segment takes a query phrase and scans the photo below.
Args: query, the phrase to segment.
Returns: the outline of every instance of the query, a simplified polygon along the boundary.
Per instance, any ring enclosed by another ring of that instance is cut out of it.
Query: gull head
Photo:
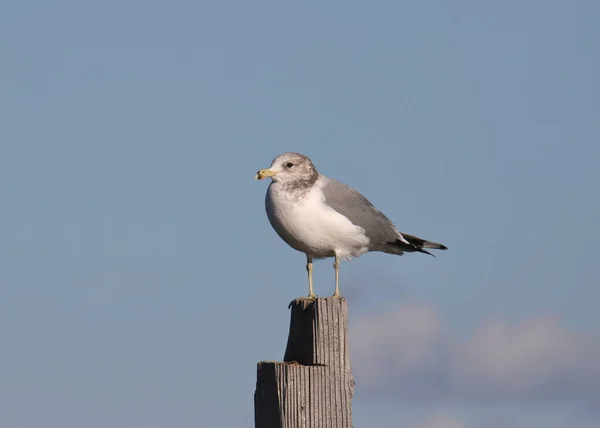
[[[258,170],[254,178],[260,180],[269,176],[275,182],[281,182],[285,184],[302,183],[308,183],[310,186],[318,178],[318,174],[311,160],[307,157],[301,154],[292,152],[287,152],[276,157],[272,162],[270,168]]]

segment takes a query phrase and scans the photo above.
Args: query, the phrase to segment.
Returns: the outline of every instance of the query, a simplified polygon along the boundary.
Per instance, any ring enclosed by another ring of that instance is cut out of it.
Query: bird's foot
[[[292,307],[292,305],[297,304],[301,305],[304,310],[317,299],[317,295],[313,293],[305,297],[301,297],[293,300],[289,305],[289,309],[290,308]]]
[[[343,299],[343,298],[339,292],[337,291],[331,296],[335,298]]]

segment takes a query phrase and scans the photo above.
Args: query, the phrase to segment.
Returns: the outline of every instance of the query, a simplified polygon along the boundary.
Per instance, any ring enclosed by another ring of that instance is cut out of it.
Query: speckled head
[[[297,153],[291,152],[287,152],[276,157],[272,162],[269,168],[258,171],[255,178],[260,179],[271,177],[274,182],[281,182],[287,190],[293,191],[308,188],[318,179],[318,173],[312,162],[307,156]]]

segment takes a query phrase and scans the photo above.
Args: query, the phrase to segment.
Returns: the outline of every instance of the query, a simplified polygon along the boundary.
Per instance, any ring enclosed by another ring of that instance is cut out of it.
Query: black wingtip
[[[443,250],[447,250],[449,248],[445,246],[440,244],[440,245],[439,249]]]
[[[414,251],[430,255],[430,256],[435,257],[435,255],[422,248],[421,248],[414,246]]]

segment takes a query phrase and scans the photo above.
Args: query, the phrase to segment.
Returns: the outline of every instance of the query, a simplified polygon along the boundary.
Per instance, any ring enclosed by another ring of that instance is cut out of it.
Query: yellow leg
[[[313,266],[312,257],[308,255],[307,256],[307,261],[306,268],[308,273],[309,293],[308,297],[311,298],[315,298],[317,297],[313,290],[313,285],[312,276]]]
[[[333,297],[341,297],[340,293],[339,292],[339,272],[340,260],[337,254],[336,253],[334,262],[335,278],[335,293],[334,291]]]

